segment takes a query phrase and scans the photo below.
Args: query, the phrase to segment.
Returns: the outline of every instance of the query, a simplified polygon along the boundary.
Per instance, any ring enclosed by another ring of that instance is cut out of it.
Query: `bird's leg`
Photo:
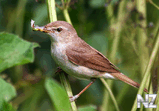
[[[96,79],[92,78],[94,79],[91,79],[91,81],[81,92],[74,96],[70,97],[70,101],[73,102],[74,101],[85,91],[94,83]]]
[[[56,74],[63,71],[60,67],[57,67],[57,71],[54,73]]]

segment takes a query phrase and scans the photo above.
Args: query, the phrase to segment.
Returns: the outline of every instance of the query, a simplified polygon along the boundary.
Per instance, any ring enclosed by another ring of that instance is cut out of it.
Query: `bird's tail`
[[[140,86],[140,84],[139,84],[128,77],[121,73],[120,74],[112,73],[111,74],[112,76],[130,85],[136,88],[139,88]],[[144,90],[144,91],[148,93],[148,91],[145,87]]]

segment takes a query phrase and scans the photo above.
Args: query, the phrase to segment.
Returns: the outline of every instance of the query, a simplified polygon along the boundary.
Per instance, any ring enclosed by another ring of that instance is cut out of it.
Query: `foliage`
[[[33,62],[34,57],[33,48],[37,47],[38,45],[39,44],[31,43],[30,43],[19,38],[18,37],[18,36],[12,34],[4,33],[0,33],[0,50],[1,48],[0,57],[0,72],[1,72],[7,68],[14,67],[12,66],[18,65],[27,64],[25,63]]]
[[[62,88],[61,87],[61,86],[54,81],[50,79],[46,79],[46,81],[45,85],[49,95],[50,95],[52,102],[55,106],[57,111],[67,110],[67,111],[71,110],[70,101],[69,103],[69,98],[66,93],[64,89]]]
[[[68,110],[69,110],[71,106],[69,102],[63,86],[59,84],[60,80],[58,74],[54,75],[57,69],[57,65],[52,58],[50,52],[50,39],[46,34],[31,31],[30,22],[31,19],[35,20],[36,24],[40,26],[47,24],[50,18],[49,9],[45,0],[34,0],[30,1],[26,0],[1,0],[0,3],[0,31],[3,33],[0,33],[0,106],[0,110],[9,111],[21,110],[26,111],[31,110],[36,111]],[[148,67],[150,56],[154,50],[154,46],[158,37],[159,16],[158,12],[159,0],[148,1],[144,0],[80,0],[56,0],[56,13],[58,20],[65,20],[71,22],[77,31],[78,35],[89,44],[101,52],[107,57],[109,58],[112,63],[119,67],[120,71],[137,82],[141,83],[145,73],[149,76],[145,79],[147,83],[142,85],[149,89],[150,93],[159,93],[158,87],[159,79],[159,58],[158,54],[153,58],[154,62]],[[108,92],[105,88],[101,81],[97,80],[76,102],[79,111],[87,110],[92,111],[98,110],[103,111],[114,111],[116,110]],[[128,111],[132,108],[138,90],[119,81],[110,82],[108,79],[109,85],[111,88],[120,110],[123,111]],[[78,93],[89,83],[84,80],[78,80],[69,76],[70,84],[74,95]],[[157,99],[155,104],[159,104],[158,99]],[[36,48],[38,43],[40,47]],[[66,8],[66,11],[62,10]],[[148,69],[148,72],[144,72]],[[148,110],[143,108],[142,110]]]
[[[8,83],[6,83],[1,77],[0,79],[0,85],[1,83],[0,88],[0,110],[5,109],[3,108],[8,107],[10,109],[11,107],[12,106],[7,103],[6,102],[10,101],[12,98],[16,96],[16,91],[14,87]]]

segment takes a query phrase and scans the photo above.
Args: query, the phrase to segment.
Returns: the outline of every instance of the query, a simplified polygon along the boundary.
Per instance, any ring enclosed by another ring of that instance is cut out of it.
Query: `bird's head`
[[[71,41],[73,37],[74,38],[76,35],[77,37],[77,33],[76,31],[72,25],[64,21],[57,21],[50,23],[42,27],[36,26],[35,25],[33,30],[37,30],[48,34],[51,36],[51,40],[55,41],[56,42],[64,42]]]

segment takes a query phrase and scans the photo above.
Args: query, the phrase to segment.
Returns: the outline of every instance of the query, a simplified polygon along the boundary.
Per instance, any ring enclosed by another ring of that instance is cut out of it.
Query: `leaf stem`
[[[56,9],[55,4],[55,0],[48,0],[48,6],[49,12],[50,22],[58,21],[57,20]],[[60,76],[61,82],[63,85],[69,97],[73,96],[72,92],[71,87],[70,85],[67,77],[65,77],[64,73],[61,73]],[[71,102],[71,106],[73,111],[77,111],[77,108],[75,102]],[[65,14],[69,14],[68,13],[66,10],[67,13]],[[67,19],[69,17],[68,15]]]
[[[148,63],[146,69],[145,74],[144,72],[144,77],[142,81],[141,85],[138,91],[138,94],[142,94],[143,92],[143,90],[147,81],[148,77],[150,73],[148,72],[150,72],[154,62],[155,58],[155,57],[157,54],[159,47],[159,29],[158,27],[158,31],[156,35],[157,36],[157,40],[156,41],[152,52]],[[136,111],[137,107],[137,96],[135,100],[131,111]]]
[[[159,96],[158,98],[159,94],[159,88],[158,86],[157,97],[156,102],[155,102],[157,105],[157,107],[155,111],[159,111],[159,106],[158,108],[159,104]]]
[[[48,4],[49,15],[50,21],[51,22],[57,21],[57,17],[55,4],[55,0],[47,0]]]
[[[102,78],[100,78],[100,79],[108,91],[115,106],[116,110],[116,111],[120,111],[116,100],[110,88],[109,87],[109,86],[106,81]]]
[[[159,6],[158,6],[151,0],[149,0],[150,3],[159,10]]]
[[[124,11],[123,11],[125,7],[124,6],[126,2],[126,0],[124,0],[120,2],[119,7],[117,22],[115,26],[116,27],[115,30],[115,35],[114,35],[115,37],[113,39],[112,48],[110,52],[109,58],[112,62],[113,64],[115,60],[115,56],[117,51],[120,38],[120,34],[122,30],[123,21],[125,16],[125,15]],[[108,100],[109,102],[109,95],[108,93],[104,93],[104,98],[105,98],[103,102],[102,109],[102,111],[108,110],[109,105]],[[110,12],[111,9],[111,13],[109,12],[107,12],[110,19],[110,17],[113,17],[110,23],[112,23],[109,25],[113,26],[114,22],[113,24],[114,20],[114,16],[111,14],[113,14],[113,10],[112,8],[114,7],[110,6],[108,7]],[[111,81],[108,83],[110,88],[112,87],[113,83],[113,81]]]
[[[147,65],[149,58],[148,49],[149,48],[145,47],[145,44],[147,40],[146,29],[147,24],[146,15],[147,17],[146,12],[146,1],[144,0],[137,0],[137,4],[136,2],[138,12],[139,12],[137,19],[138,24],[142,27],[138,27],[138,33],[137,31],[138,37],[138,50],[140,57],[139,55],[140,59],[139,57],[140,61],[140,65],[142,77],[143,75],[146,67],[146,63]],[[141,18],[143,19],[138,19]]]
[[[66,91],[68,96],[70,97],[73,96],[73,95],[70,84],[69,83],[68,77],[66,77],[64,73],[61,73],[60,76],[61,83],[62,83]],[[75,102],[71,102],[71,106],[73,111],[77,111],[77,108]]]
[[[71,24],[72,24],[69,14],[67,8],[63,9],[64,16],[67,22]]]

